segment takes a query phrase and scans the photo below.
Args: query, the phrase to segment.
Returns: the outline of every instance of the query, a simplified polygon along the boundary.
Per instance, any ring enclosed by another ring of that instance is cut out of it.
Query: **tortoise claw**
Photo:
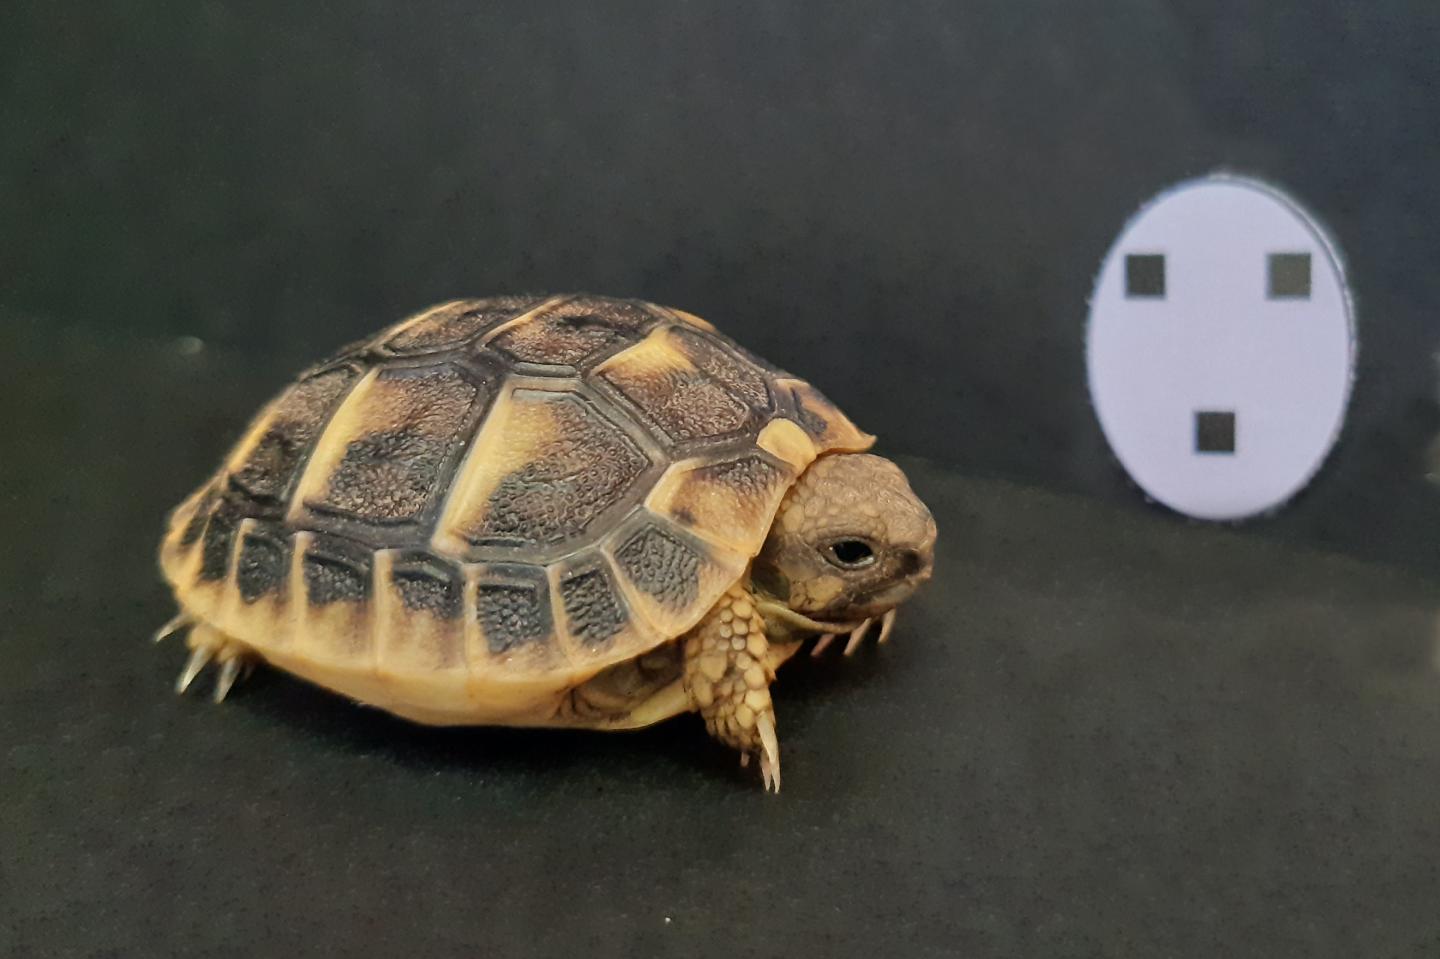
[[[254,667],[254,656],[243,646],[228,639],[225,635],[202,623],[192,629],[187,640],[191,653],[176,683],[175,689],[178,694],[184,694],[203,670],[213,661],[219,666],[212,698],[217,703],[224,701],[238,680],[250,674]]]
[[[847,657],[853,654],[859,647],[868,633],[873,623],[873,619],[866,619],[860,626],[850,633],[850,636],[843,653]]]
[[[896,620],[897,612],[895,608],[892,608],[883,615],[881,630],[877,640],[877,644],[885,644],[889,639],[891,634]]]
[[[191,684],[212,658],[215,650],[206,646],[197,646],[192,652],[176,683],[176,694],[184,694]]]
[[[175,634],[193,622],[190,616],[182,611],[174,616],[155,632],[152,637],[152,642],[159,643]]]
[[[762,752],[760,764],[764,785],[767,791],[778,793],[780,789],[780,766],[778,741],[771,715],[761,714],[757,719],[757,728],[762,744]]]
[[[231,657],[222,663],[213,694],[213,701],[217,704],[223,702],[239,676],[242,666],[240,659]]]
[[[849,632],[847,641],[843,652],[844,656],[851,656],[861,645],[875,623],[874,617],[865,620],[857,627]],[[879,617],[881,626],[876,643],[881,644],[888,642],[892,633],[898,611],[892,608]],[[824,633],[816,641],[810,653],[811,657],[819,657],[825,652],[840,634],[834,633]]]

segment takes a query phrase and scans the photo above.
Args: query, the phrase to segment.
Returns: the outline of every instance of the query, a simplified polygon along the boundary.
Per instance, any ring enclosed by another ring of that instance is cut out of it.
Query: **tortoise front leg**
[[[765,788],[778,792],[780,784],[779,750],[775,729],[775,714],[768,686],[775,677],[773,664],[783,657],[775,656],[765,632],[765,623],[757,609],[755,599],[744,585],[733,585],[710,612],[684,639],[684,687],[713,737],[740,751],[742,765],[748,764],[751,753],[758,755]]]

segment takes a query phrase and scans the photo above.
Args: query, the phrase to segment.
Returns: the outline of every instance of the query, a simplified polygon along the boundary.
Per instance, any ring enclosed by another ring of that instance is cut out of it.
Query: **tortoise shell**
[[[874,442],[810,385],[761,361],[693,315],[641,302],[579,295],[451,301],[422,312],[310,369],[264,408],[214,477],[173,512],[161,552],[162,568],[185,612],[289,670],[354,693],[343,674],[470,692],[508,683],[562,689],[690,630],[744,571],[763,543],[783,495],[814,458],[828,451],[862,451]],[[360,685],[359,699],[417,700],[423,695]]]

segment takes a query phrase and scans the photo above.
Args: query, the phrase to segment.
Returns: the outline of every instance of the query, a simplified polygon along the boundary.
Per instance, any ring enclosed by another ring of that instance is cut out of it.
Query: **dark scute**
[[[409,520],[424,510],[450,447],[448,443],[412,429],[399,429],[366,434],[348,444],[344,457],[331,475],[324,504],[337,512],[349,513],[372,522],[393,522]]]
[[[268,426],[242,467],[233,475],[232,480],[237,487],[258,498],[274,500],[281,497],[314,436],[285,422],[277,422]]]
[[[482,394],[472,382],[448,367],[418,370],[386,370],[363,399],[363,415],[370,421],[391,424],[351,439],[343,456],[330,475],[325,493],[310,505],[379,525],[405,522],[415,519],[429,506],[439,486],[447,479],[444,472],[452,453],[462,444],[473,406]]]
[[[270,422],[257,444],[231,478],[233,484],[256,498],[276,501],[284,497],[313,443],[323,428],[334,406],[355,378],[355,372],[347,367],[318,374],[295,384],[276,401]]]
[[[411,611],[424,612],[440,619],[454,619],[459,617],[462,607],[462,585],[453,573],[427,569],[423,570],[395,570],[394,580],[403,605]]]
[[[639,370],[621,367],[601,373],[602,377],[647,415],[674,442],[723,436],[742,428],[752,417],[751,409],[702,371],[672,368]]]
[[[243,600],[248,603],[268,594],[283,597],[286,591],[291,549],[288,539],[278,542],[267,537],[250,534],[242,541],[236,576],[238,589]]]
[[[646,333],[660,321],[642,304],[621,299],[589,295],[580,295],[558,307],[555,312],[559,315],[576,315],[585,316],[592,322],[600,322],[613,329],[633,335]]]
[[[594,647],[602,645],[623,628],[628,618],[623,601],[617,593],[608,571],[601,566],[568,576],[561,581],[561,596],[572,634],[587,646]]]
[[[618,501],[650,464],[648,458],[631,439],[586,402],[571,393],[548,400],[555,407],[555,430],[530,463],[504,477],[491,495],[484,520],[473,533],[477,538],[496,539],[524,544],[556,544],[582,534],[597,515]]]
[[[408,328],[394,335],[385,345],[396,353],[422,352],[459,346],[529,309],[541,301],[541,296],[502,296],[483,300],[468,300],[435,310]]]
[[[490,345],[521,362],[550,365],[579,366],[590,356],[628,342],[623,335],[600,325],[579,325],[565,317],[541,317],[500,335]]]
[[[197,502],[193,511],[183,530],[180,542],[182,546],[188,547],[197,542],[203,532],[216,499],[216,493],[212,487],[205,492]]]
[[[700,331],[677,327],[667,334],[669,345],[690,362],[686,365],[666,368],[638,367],[621,363],[600,375],[640,409],[673,442],[719,438],[758,424],[760,416],[772,410],[774,405],[764,371],[737,352],[727,341]]]
[[[698,594],[701,557],[695,550],[672,535],[653,525],[647,525],[629,538],[617,552],[617,560],[632,583],[669,609],[680,610],[694,602]]]
[[[308,599],[311,604],[321,606],[336,602],[364,602],[370,595],[370,569],[368,563],[355,563],[308,551],[302,559],[302,568]]]
[[[680,343],[681,351],[706,375],[723,386],[728,392],[756,410],[768,410],[772,405],[770,392],[763,371],[746,358],[723,346],[720,341],[694,330],[677,329],[674,334]]]
[[[243,512],[236,504],[224,500],[214,511],[204,533],[202,547],[202,559],[199,579],[212,582],[223,580],[228,574],[233,543],[240,523],[244,517]]]
[[[497,654],[544,639],[551,633],[552,625],[548,596],[542,585],[490,584],[481,583],[477,589],[478,616],[491,652]]]
[[[655,317],[641,307],[627,302],[597,297],[583,297],[560,304],[501,334],[491,341],[491,346],[521,362],[550,365],[579,366],[594,358],[637,340],[656,323]]]

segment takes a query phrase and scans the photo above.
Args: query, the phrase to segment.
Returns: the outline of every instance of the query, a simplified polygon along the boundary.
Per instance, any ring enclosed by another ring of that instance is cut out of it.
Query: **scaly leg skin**
[[[775,717],[769,686],[775,674],[769,663],[770,644],[753,597],[743,585],[733,586],[684,640],[684,686],[714,738],[740,751],[742,765],[747,764],[752,753],[758,755],[765,788],[778,793],[780,785],[779,753]]]
[[[213,701],[218,704],[224,700],[242,673],[247,676],[253,670],[254,660],[245,647],[228,639],[224,634],[203,623],[197,623],[190,628],[186,641],[191,654],[176,683],[176,692],[183,695],[207,664],[214,660],[219,667],[213,694]],[[157,639],[165,638],[161,634]]]

